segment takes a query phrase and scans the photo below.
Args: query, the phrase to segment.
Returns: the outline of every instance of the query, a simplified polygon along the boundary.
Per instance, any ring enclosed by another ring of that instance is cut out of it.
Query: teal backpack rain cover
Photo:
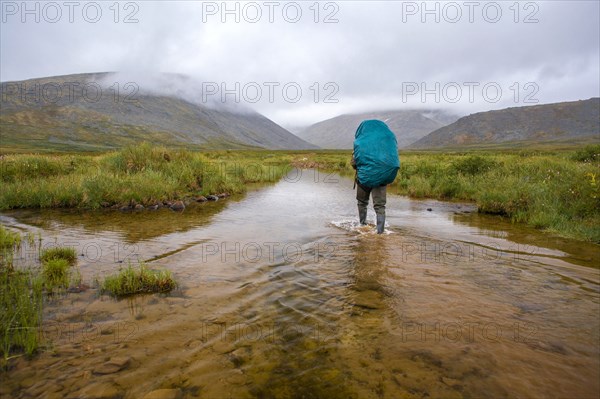
[[[356,164],[358,177],[358,181],[362,186],[371,187],[376,187],[389,184],[393,182],[396,176],[400,166],[400,162],[398,154],[397,141],[394,134],[385,123],[379,120],[366,120],[361,123],[356,132],[354,143],[354,157]]]

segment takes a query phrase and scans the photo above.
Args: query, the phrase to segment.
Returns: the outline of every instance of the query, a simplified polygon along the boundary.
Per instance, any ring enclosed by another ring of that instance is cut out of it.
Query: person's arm
[[[355,170],[357,169],[356,164],[356,162],[354,157],[354,153],[353,151],[351,161],[351,165]]]

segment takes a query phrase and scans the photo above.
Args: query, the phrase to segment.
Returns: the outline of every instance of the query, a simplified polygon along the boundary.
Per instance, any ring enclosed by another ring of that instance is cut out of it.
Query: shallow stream
[[[152,267],[170,269],[181,287],[169,295],[150,295],[117,301],[91,290],[54,299],[45,307],[43,337],[50,347],[33,359],[17,358],[8,372],[1,373],[0,397],[23,398],[140,398],[157,388],[179,388],[182,398],[480,398],[484,397],[561,398],[597,398],[600,391],[600,249],[597,245],[559,239],[501,218],[478,214],[473,204],[411,200],[388,192],[386,235],[374,235],[374,226],[359,227],[351,179],[313,170],[293,171],[277,184],[258,187],[241,196],[190,206],[180,213],[167,210],[133,212],[17,211],[1,213],[0,220],[6,226],[42,235],[43,246],[66,245],[77,247],[81,276],[89,285],[131,261],[144,260]],[[372,207],[368,219],[374,223]]]

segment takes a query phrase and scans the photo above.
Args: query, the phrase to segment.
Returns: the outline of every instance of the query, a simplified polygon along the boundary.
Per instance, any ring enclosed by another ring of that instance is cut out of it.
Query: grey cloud
[[[488,2],[480,1],[472,24],[466,20],[464,2],[453,2],[462,6],[463,17],[457,24],[442,20],[437,24],[430,15],[426,23],[422,23],[419,15],[410,15],[403,21],[403,7],[423,2],[398,2],[342,1],[325,11],[325,2],[320,3],[320,20],[337,5],[337,23],[313,23],[312,2],[298,2],[304,14],[298,23],[288,23],[276,11],[274,24],[266,21],[264,2],[255,2],[262,6],[263,18],[259,23],[233,22],[221,23],[218,14],[203,22],[202,2],[138,2],[137,24],[113,23],[108,3],[102,3],[106,18],[95,24],[79,20],[72,24],[61,20],[55,24],[26,22],[11,18],[0,26],[0,79],[4,81],[83,72],[122,71],[128,79],[137,79],[141,89],[156,90],[160,85],[173,90],[168,83],[158,84],[150,77],[160,72],[186,74],[198,83],[184,95],[194,96],[201,82],[223,83],[228,89],[256,83],[265,89],[259,102],[245,104],[284,125],[308,124],[340,113],[387,108],[442,108],[467,113],[523,104],[523,86],[529,82],[537,84],[536,99],[541,103],[581,99],[600,95],[600,39],[599,3],[594,1],[553,1],[520,3],[519,24],[513,21],[512,2],[496,2],[504,12],[498,23],[484,21],[480,11]],[[495,83],[504,91],[498,102],[487,101],[479,91],[473,101],[468,100],[465,86],[460,101],[453,102],[444,97],[437,103],[430,94],[423,102],[419,94],[406,98],[405,85],[416,83],[430,89],[464,82]],[[279,89],[291,81],[303,90],[298,102],[286,101]],[[338,103],[323,103],[328,81],[339,89],[334,97]],[[264,83],[279,82],[275,98],[269,101]],[[523,18],[536,7],[537,23],[522,23]],[[519,84],[519,103],[515,102],[512,89],[515,82]],[[439,8],[449,7],[452,2],[437,2]],[[315,87],[319,95],[315,104]]]

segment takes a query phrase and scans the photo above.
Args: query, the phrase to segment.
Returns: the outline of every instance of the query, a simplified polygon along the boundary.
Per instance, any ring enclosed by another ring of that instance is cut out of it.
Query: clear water
[[[145,260],[152,266],[170,269],[181,286],[169,296],[152,295],[119,301],[99,296],[95,289],[57,299],[46,305],[43,336],[51,346],[32,360],[17,358],[12,369],[2,374],[1,397],[109,397],[140,398],[156,388],[179,388],[184,398],[403,398],[542,397],[597,398],[600,391],[600,299],[599,246],[555,238],[499,218],[479,215],[473,205],[413,200],[388,193],[386,235],[374,235],[374,226],[358,227],[351,179],[309,170],[293,172],[279,183],[250,191],[247,195],[188,207],[182,214],[166,210],[137,212],[23,211],[2,213],[0,219],[5,225],[42,234],[44,246],[64,244],[77,247],[82,278],[89,284],[130,261]],[[132,358],[121,371],[99,375],[98,368],[114,357]]]

